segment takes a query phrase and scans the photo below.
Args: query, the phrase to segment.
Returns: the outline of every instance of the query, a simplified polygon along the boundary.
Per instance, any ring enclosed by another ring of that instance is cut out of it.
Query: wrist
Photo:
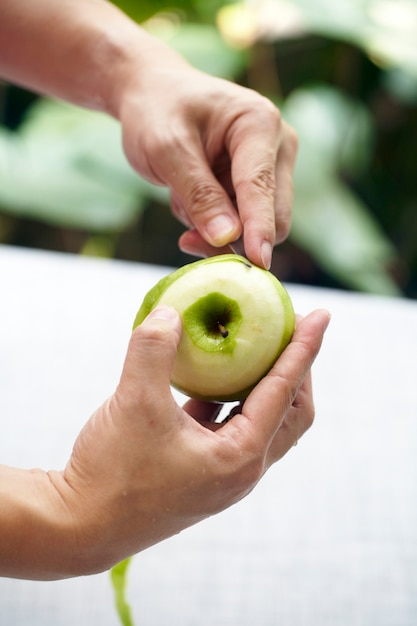
[[[34,470],[23,470],[0,465],[0,576],[33,580],[55,580],[98,573],[110,568],[118,559],[118,548],[112,534],[114,523],[105,516],[113,518],[114,502],[103,489],[79,489],[67,481],[65,472]]]
[[[149,98],[150,90],[155,88],[155,74],[162,72],[170,72],[174,69],[189,69],[190,65],[182,56],[163,42],[132,22],[122,31],[114,31],[107,33],[103,46],[106,50],[104,54],[108,61],[102,65],[103,69],[100,79],[100,92],[103,111],[120,120],[122,116],[123,105],[130,92],[137,101],[140,97]]]
[[[50,580],[67,577],[70,573],[72,554],[76,540],[73,521],[69,512],[62,501],[51,480],[51,475],[41,470],[23,470],[0,466],[0,497],[2,505],[0,519],[0,576],[41,580]]]

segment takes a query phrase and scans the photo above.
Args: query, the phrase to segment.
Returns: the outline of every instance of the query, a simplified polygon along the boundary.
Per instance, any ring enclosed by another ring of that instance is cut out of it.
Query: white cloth
[[[272,468],[252,494],[236,506],[136,556],[129,572],[128,594],[137,626],[416,626],[417,618],[417,302],[287,285],[297,312],[306,313],[316,307],[328,307],[333,317],[314,371],[316,421],[312,428],[281,462]],[[23,467],[62,468],[81,425],[117,385],[134,315],[147,291],[169,268],[165,268],[0,247],[0,463]],[[36,582],[0,579],[0,626],[118,626],[108,573],[59,582]]]

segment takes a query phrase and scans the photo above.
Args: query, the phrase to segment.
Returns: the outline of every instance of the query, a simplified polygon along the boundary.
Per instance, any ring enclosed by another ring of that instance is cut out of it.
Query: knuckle
[[[147,133],[144,134],[141,146],[141,152],[145,154],[152,168],[159,171],[162,164],[168,164],[171,169],[178,169],[179,166],[187,156],[185,148],[190,142],[190,138],[186,128],[180,124],[176,125],[174,123],[169,126],[165,124],[157,124],[157,128],[151,127],[147,128]]]
[[[266,377],[270,386],[270,393],[280,398],[280,405],[289,408],[295,400],[300,386],[300,380],[296,378],[284,376],[277,372],[272,368]]]
[[[275,194],[275,173],[270,165],[261,165],[253,171],[251,175],[242,180],[237,183],[236,187],[242,194],[249,193],[254,193],[263,197],[274,198]]]
[[[281,112],[270,99],[260,94],[256,94],[257,98],[256,102],[254,102],[254,107],[258,114],[269,124],[273,124],[277,127],[281,126],[282,119]]]
[[[229,446],[219,448],[216,453],[212,458],[217,471],[219,474],[219,482],[231,501],[237,501],[249,493],[256,485],[264,474],[266,467],[265,463],[266,451],[262,445],[253,437],[248,437],[248,433],[246,429],[242,430],[238,427],[238,432],[235,432]]]
[[[275,173],[268,167],[262,167],[256,172],[254,177],[252,183],[263,195],[274,196],[275,192]]]
[[[275,176],[273,172],[270,167],[266,166],[267,167],[261,167],[254,175],[251,181],[253,186],[257,187],[261,192],[267,195],[273,195],[275,191]]]
[[[175,136],[170,133],[166,132],[165,128],[163,132],[159,131],[155,131],[148,136],[147,143],[147,153],[152,154],[154,162],[158,162],[164,158],[171,151],[175,150],[175,146],[179,143],[176,139]]]
[[[282,115],[280,111],[271,101],[266,98],[263,99],[264,104],[263,109],[263,116],[264,122],[270,130],[272,132],[278,135],[281,133],[283,125],[283,120]]]
[[[291,407],[297,395],[298,386],[299,384],[297,380],[292,381],[285,379],[279,379],[277,386],[277,391],[282,399],[283,403],[283,406],[287,407],[287,411]]]
[[[240,115],[247,123],[251,123],[262,129],[262,131],[272,132],[276,132],[280,130],[282,123],[282,116],[280,111],[270,99],[254,90],[245,88],[244,93],[244,98],[242,99],[242,92],[239,92],[239,96],[236,100],[236,109],[240,110]]]
[[[188,199],[190,207],[190,210],[195,217],[206,212],[208,208],[212,208],[221,206],[222,198],[222,193],[215,185],[205,181],[193,180],[188,190]]]

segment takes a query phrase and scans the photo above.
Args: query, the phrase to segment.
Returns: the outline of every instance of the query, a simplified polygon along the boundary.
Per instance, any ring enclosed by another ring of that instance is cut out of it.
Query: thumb
[[[118,390],[129,403],[136,405],[139,401],[142,407],[145,400],[154,398],[159,400],[166,395],[170,395],[170,381],[172,369],[182,331],[180,315],[173,307],[161,306],[155,308],[133,332],[130,341]]]
[[[184,156],[182,171],[177,173],[174,180],[167,180],[171,190],[171,203],[173,212],[189,226],[197,230],[203,239],[211,246],[218,248],[226,245],[235,240],[241,235],[242,227],[240,218],[227,192],[214,175],[203,153],[195,153],[192,163],[187,163]]]

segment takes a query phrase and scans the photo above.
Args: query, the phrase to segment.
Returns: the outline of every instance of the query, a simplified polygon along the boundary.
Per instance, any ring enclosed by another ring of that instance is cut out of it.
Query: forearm
[[[166,54],[167,48],[140,28],[115,6],[105,0],[19,0],[15,2],[0,1],[0,77],[47,95],[69,101],[75,104],[116,114],[115,94],[124,80],[125,68],[134,64],[139,73],[141,67],[145,68],[160,51]],[[172,52],[173,59],[180,59]]]
[[[40,470],[24,470],[0,466],[0,576],[44,580],[62,578],[71,574],[73,554],[76,543],[74,529],[71,519],[49,474]]]

